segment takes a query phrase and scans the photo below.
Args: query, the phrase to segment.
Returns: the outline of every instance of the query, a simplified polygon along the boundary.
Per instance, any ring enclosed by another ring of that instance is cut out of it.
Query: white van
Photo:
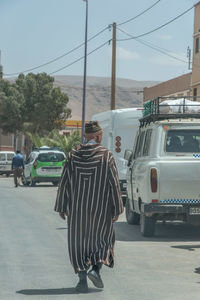
[[[12,167],[12,161],[13,157],[15,154],[15,152],[11,151],[0,151],[0,175],[5,174],[6,174],[7,178],[12,172],[13,174]]]
[[[126,194],[126,182],[127,162],[124,158],[125,149],[131,149],[134,142],[135,136],[137,131],[139,127],[139,120],[142,116],[143,108],[129,108],[123,109],[111,110],[97,114],[92,116],[91,120],[95,121],[96,120],[98,121],[103,130],[103,134],[102,145],[113,153],[116,163],[119,175],[120,185],[122,193],[123,201],[125,204]]]

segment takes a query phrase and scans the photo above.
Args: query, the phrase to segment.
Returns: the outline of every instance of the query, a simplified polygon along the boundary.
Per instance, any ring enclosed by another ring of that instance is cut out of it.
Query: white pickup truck
[[[188,222],[195,225],[200,225],[200,106],[198,111],[185,109],[184,104],[181,107],[180,112],[176,112],[160,113],[160,99],[156,100],[152,104],[147,115],[140,120],[140,127],[138,131],[133,149],[133,151],[126,150],[125,157],[128,160],[127,185],[126,217],[129,224],[141,224],[141,233],[145,236],[154,236],[156,220],[180,220]]]

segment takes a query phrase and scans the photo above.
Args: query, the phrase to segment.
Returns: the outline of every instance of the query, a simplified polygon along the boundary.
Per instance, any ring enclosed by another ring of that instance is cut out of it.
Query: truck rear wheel
[[[140,223],[140,215],[135,212],[130,210],[130,205],[128,197],[126,200],[126,207],[125,205],[126,209],[125,210],[127,223],[133,225],[139,225]]]
[[[154,235],[155,231],[155,227],[156,221],[155,217],[151,217],[145,216],[142,212],[141,217],[141,231],[142,235],[146,237],[150,237]]]

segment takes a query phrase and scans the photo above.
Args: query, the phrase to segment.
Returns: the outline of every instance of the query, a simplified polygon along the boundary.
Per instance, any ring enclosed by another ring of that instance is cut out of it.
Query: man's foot
[[[76,287],[77,288],[75,288],[78,293],[88,293],[87,275],[87,272],[86,271],[82,271],[78,273],[79,279],[79,281]]]
[[[95,287],[99,288],[103,288],[104,286],[103,282],[99,273],[100,272],[98,272],[93,269],[92,270],[88,272],[88,278],[91,280]]]

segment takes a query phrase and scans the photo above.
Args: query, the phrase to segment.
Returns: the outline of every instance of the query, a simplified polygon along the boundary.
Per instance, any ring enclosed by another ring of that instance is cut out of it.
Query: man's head
[[[91,121],[85,124],[85,137],[87,141],[92,140],[96,141],[97,143],[101,143],[102,137],[103,132],[101,127],[98,122],[99,121]]]
[[[19,154],[20,152],[20,150],[16,150],[16,154]]]

